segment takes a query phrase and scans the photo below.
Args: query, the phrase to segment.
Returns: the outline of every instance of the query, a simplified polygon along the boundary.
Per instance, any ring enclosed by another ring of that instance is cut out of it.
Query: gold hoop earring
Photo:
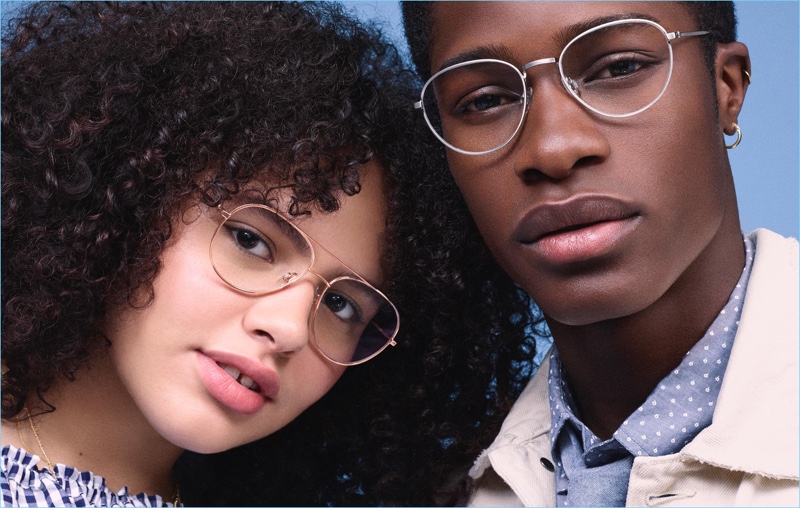
[[[742,132],[738,124],[734,123],[733,124],[733,128],[734,128],[736,132],[737,138],[731,145],[725,145],[725,148],[730,150],[736,148],[740,143],[742,139]],[[724,131],[723,134],[725,134]]]
[[[747,84],[750,85],[752,82],[751,78],[751,74],[746,70],[743,70],[743,72],[747,80]]]

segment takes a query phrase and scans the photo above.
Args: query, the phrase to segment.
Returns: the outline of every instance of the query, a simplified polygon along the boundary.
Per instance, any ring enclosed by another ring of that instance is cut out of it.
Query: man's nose
[[[550,64],[526,71],[535,74],[528,76],[528,82],[532,87],[531,99],[525,120],[517,139],[513,144],[514,158],[514,169],[517,175],[526,181],[542,177],[553,180],[561,180],[569,177],[573,171],[592,160],[603,160],[609,155],[610,147],[592,112],[582,106],[565,88],[561,81],[559,73]]]

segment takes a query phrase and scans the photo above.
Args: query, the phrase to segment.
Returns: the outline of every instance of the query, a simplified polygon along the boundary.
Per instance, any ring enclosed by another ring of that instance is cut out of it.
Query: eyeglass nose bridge
[[[331,287],[331,283],[321,274],[313,269],[313,262],[312,265],[303,272],[299,273],[294,271],[288,271],[280,277],[281,282],[279,287],[276,290],[279,291],[295,283],[306,275],[311,274],[321,281],[321,287],[319,287],[315,290],[314,303],[316,306],[316,301],[319,297],[322,294]]]
[[[551,64],[555,64],[560,68],[558,68],[560,80],[569,93],[576,98],[580,96],[577,83],[571,77],[565,77],[560,66],[559,58],[554,57],[550,57],[546,58],[543,58],[532,61],[522,66],[521,71],[527,83],[528,76],[527,71],[532,68],[542,65]],[[530,107],[530,102],[532,99],[531,86],[529,86],[529,98],[526,110]]]
[[[312,275],[319,279],[321,284],[315,285],[314,294],[312,300],[312,305],[309,316],[309,322],[312,321],[321,297],[333,285],[324,276],[316,271],[311,267],[310,267],[302,273],[291,271],[284,273],[281,277],[282,283],[275,291],[280,291],[290,286],[307,275]]]
[[[579,98],[579,93],[578,86],[572,78],[565,77],[560,67],[559,58],[553,57],[548,57],[531,61],[520,68],[523,78],[526,83],[529,77],[527,71],[535,67],[548,64],[556,64],[558,67],[559,78],[562,84],[569,94],[575,98]],[[532,85],[528,84],[525,96],[526,103],[524,109],[522,122],[524,122],[531,105],[533,98],[533,92]],[[515,137],[518,131],[511,138]]]
[[[316,315],[322,296],[327,290],[331,288],[331,283],[322,275],[310,267],[301,272],[288,271],[281,276],[281,284],[274,292],[281,291],[310,274],[320,280],[320,284],[315,284],[314,292],[311,300],[311,304],[307,318],[308,328],[309,334],[307,344],[311,344],[316,349],[328,360],[338,364],[340,363],[333,359],[324,351],[319,347],[314,331],[314,322]]]
[[[544,58],[535,60],[523,65],[521,69],[524,74],[528,69],[541,65],[553,63],[558,63],[558,59],[555,57],[550,57],[548,58]]]

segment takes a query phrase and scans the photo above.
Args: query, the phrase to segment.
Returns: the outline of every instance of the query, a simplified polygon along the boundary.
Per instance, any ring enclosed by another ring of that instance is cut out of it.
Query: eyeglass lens
[[[565,47],[558,61],[564,87],[573,97],[593,111],[608,116],[617,117],[635,114],[647,108],[657,100],[666,88],[671,72],[671,49],[664,32],[657,25],[646,22],[625,20],[601,25],[579,35]],[[423,91],[423,107],[430,126],[440,139],[455,148],[468,153],[480,153],[494,150],[509,141],[519,129],[526,110],[526,77],[515,67],[503,61],[484,60],[453,67],[432,78]]]
[[[260,205],[245,205],[234,210],[218,228],[211,242],[210,253],[212,265],[219,276],[231,286],[244,292],[262,294],[277,291],[303,277],[310,269],[314,261],[314,251],[308,240],[296,227],[272,210]],[[395,336],[399,326],[399,319],[395,308],[384,295],[365,282],[349,277],[339,277],[329,282],[317,297],[311,321],[314,344],[323,354],[334,362],[347,365],[363,362],[383,350]]]

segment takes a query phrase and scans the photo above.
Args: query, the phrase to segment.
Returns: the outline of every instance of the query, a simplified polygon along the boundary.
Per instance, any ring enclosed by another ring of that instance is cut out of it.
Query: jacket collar
[[[789,240],[763,229],[747,235],[756,243],[756,254],[742,312],[740,324],[720,391],[712,425],[703,430],[681,453],[696,460],[723,468],[775,478],[798,479],[798,382],[798,335],[798,246],[796,240]]]

